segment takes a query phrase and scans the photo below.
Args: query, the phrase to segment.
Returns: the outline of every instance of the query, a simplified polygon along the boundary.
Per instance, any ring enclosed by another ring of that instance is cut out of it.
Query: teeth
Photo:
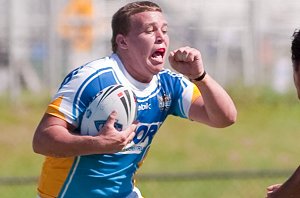
[[[155,63],[159,63],[159,64],[163,62],[163,57],[162,53],[156,52],[152,54],[152,60],[156,62],[153,63],[157,64]]]
[[[162,58],[162,54],[158,52],[155,52],[153,55],[153,57],[156,57],[161,56]]]

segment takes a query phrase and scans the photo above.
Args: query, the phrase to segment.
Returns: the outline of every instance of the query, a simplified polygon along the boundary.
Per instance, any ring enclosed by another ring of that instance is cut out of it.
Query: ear
[[[119,48],[122,49],[128,49],[127,41],[124,35],[120,34],[119,33],[116,37],[116,42]]]

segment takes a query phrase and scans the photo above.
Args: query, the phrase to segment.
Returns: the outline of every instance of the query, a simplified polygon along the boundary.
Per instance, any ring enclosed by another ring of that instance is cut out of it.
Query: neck
[[[138,81],[142,83],[148,83],[152,81],[153,75],[144,75],[140,72],[134,68],[138,67],[137,65],[133,65],[131,60],[127,57],[129,56],[123,56],[122,54],[118,53],[116,53],[120,59],[126,70],[130,75],[133,78]]]

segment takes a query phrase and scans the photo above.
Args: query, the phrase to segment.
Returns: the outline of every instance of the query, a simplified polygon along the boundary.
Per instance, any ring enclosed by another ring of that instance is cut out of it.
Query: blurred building
[[[171,40],[171,49],[187,45],[200,49],[208,72],[212,75],[222,84],[226,86],[240,84],[240,86],[249,86],[258,85],[277,86],[276,70],[282,61],[290,58],[290,49],[291,37],[294,30],[299,27],[300,9],[300,1],[294,0],[233,0],[229,1],[217,0],[187,0],[183,1],[179,0],[155,0],[163,9],[169,22],[169,32]],[[13,97],[25,89],[37,92],[44,90],[50,91],[55,90],[62,79],[71,69],[79,66],[88,61],[105,56],[111,53],[110,39],[111,35],[110,23],[113,13],[124,4],[131,1],[120,0],[0,0],[0,93],[9,94]],[[291,69],[287,68],[283,74],[287,76],[284,90],[291,88]]]

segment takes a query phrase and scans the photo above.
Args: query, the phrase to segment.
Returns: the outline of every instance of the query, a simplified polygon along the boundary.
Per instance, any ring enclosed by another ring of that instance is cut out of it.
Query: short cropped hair
[[[117,50],[116,36],[119,34],[125,35],[125,36],[129,33],[130,29],[130,16],[134,15],[135,14],[147,11],[155,11],[162,12],[162,9],[156,4],[152,2],[148,1],[140,1],[136,2],[133,2],[128,4],[123,7],[120,8],[113,16],[111,24],[112,30],[112,37],[111,41],[112,47],[112,51],[115,53]]]
[[[294,69],[296,70],[294,71],[298,71],[300,63],[300,30],[298,29],[299,30],[295,30],[292,37],[293,37],[291,48],[292,57],[291,55],[291,57]]]

